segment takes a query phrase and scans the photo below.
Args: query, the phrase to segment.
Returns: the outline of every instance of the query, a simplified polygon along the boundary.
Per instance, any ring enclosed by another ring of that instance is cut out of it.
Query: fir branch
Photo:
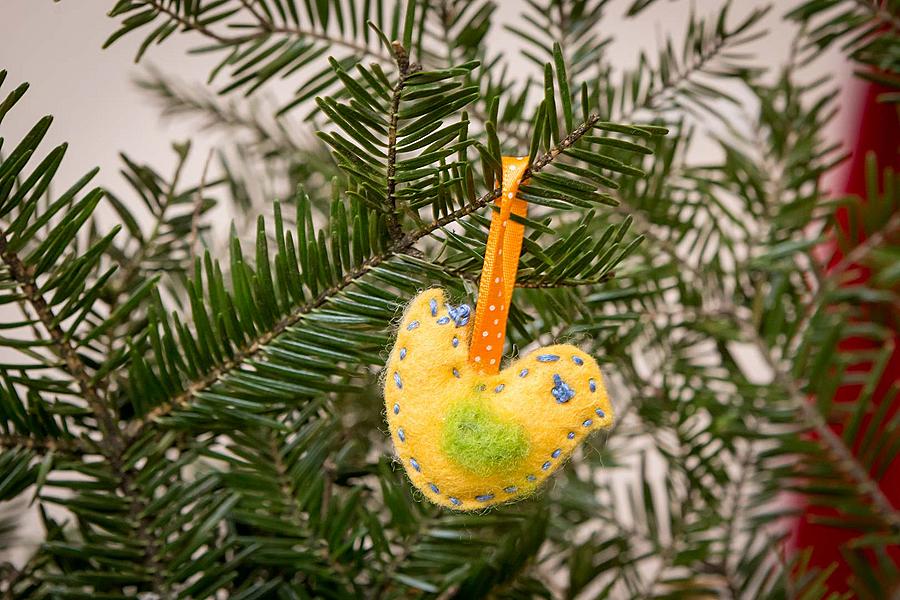
[[[384,54],[352,40],[307,28],[285,25],[278,25],[265,18],[251,7],[249,2],[241,1],[245,8],[251,9],[252,16],[256,19],[258,27],[256,31],[238,36],[231,36],[223,35],[204,25],[200,20],[186,16],[167,6],[164,0],[141,0],[144,4],[164,14],[181,25],[186,30],[192,30],[225,46],[234,46],[255,41],[273,34],[283,34],[316,40],[335,46],[339,46],[352,51],[357,54],[367,56],[385,63],[390,62],[391,58]]]
[[[123,448],[121,436],[110,408],[101,397],[99,390],[87,372],[87,367],[73,345],[60,326],[52,309],[41,293],[31,271],[16,253],[10,249],[5,231],[0,227],[0,258],[6,264],[13,279],[19,284],[25,298],[48,333],[53,344],[64,362],[66,371],[73,377],[83,397],[92,411],[113,453],[120,453]]]
[[[716,298],[720,314],[725,315],[740,327],[744,339],[754,345],[774,374],[775,380],[788,395],[795,409],[799,412],[806,424],[816,432],[819,440],[825,448],[837,461],[838,467],[859,490],[861,494],[869,499],[877,515],[888,528],[900,532],[900,511],[894,508],[883,492],[841,437],[835,434],[817,408],[802,392],[799,385],[772,354],[772,350],[759,335],[752,321],[747,319],[733,302],[725,297],[719,289],[707,283],[702,271],[689,261],[682,258],[676,247],[655,233],[651,223],[640,212],[630,208],[625,199],[620,199],[620,208],[633,217],[638,228],[652,244],[665,253],[685,271],[692,275],[694,285],[704,290],[703,296]]]
[[[691,60],[684,65],[674,73],[672,78],[665,81],[663,86],[657,87],[651,87],[638,103],[631,106],[629,110],[615,117],[618,121],[630,121],[642,110],[654,110],[659,108],[657,102],[677,96],[684,86],[694,77],[700,73],[728,47],[731,40],[730,36],[717,37],[710,47],[700,47],[698,53],[691,56]]]
[[[258,354],[269,344],[289,328],[299,322],[308,314],[323,306],[374,268],[395,256],[409,252],[418,241],[439,229],[453,223],[482,208],[500,196],[501,190],[497,188],[464,206],[396,239],[382,252],[369,257],[356,268],[346,273],[338,283],[322,291],[310,301],[298,307],[281,319],[270,329],[236,350],[230,358],[212,368],[201,377],[187,384],[182,392],[174,396],[167,402],[156,406],[141,418],[131,422],[126,431],[130,440],[138,437],[148,425],[172,412],[188,405],[192,397],[205,390]],[[553,161],[564,150],[575,144],[601,118],[597,115],[593,115],[578,127],[556,146],[536,160],[525,172],[524,179],[539,172]]]
[[[149,234],[146,239],[139,239],[139,245],[135,253],[123,257],[124,261],[120,262],[115,282],[110,287],[109,293],[110,303],[113,310],[122,295],[127,294],[134,279],[142,273],[145,260],[154,256],[170,209],[178,196],[177,189],[180,184],[183,171],[187,161],[190,144],[176,145],[177,160],[172,177],[154,220]],[[127,165],[131,166],[130,162],[123,154],[123,158]]]
[[[154,592],[162,592],[159,577],[161,566],[156,558],[157,550],[155,538],[147,529],[148,517],[145,513],[147,507],[135,483],[135,474],[123,466],[123,454],[126,450],[125,440],[114,419],[113,413],[101,396],[100,388],[88,374],[86,365],[58,323],[55,314],[39,289],[31,271],[10,248],[5,232],[0,228],[0,258],[7,266],[12,277],[19,285],[25,297],[34,310],[64,362],[65,369],[75,381],[97,420],[103,436],[101,446],[111,466],[119,477],[117,486],[128,500],[132,516],[137,524],[137,537],[145,544],[144,557],[149,571],[154,574]]]
[[[795,408],[799,410],[805,422],[816,432],[818,440],[835,461],[836,466],[843,472],[846,478],[856,486],[862,496],[869,500],[875,515],[881,520],[885,527],[895,534],[900,534],[900,510],[895,508],[884,492],[842,437],[835,433],[814,402],[803,393],[795,379],[772,355],[771,350],[749,321],[740,317],[733,310],[732,315],[741,328],[745,338],[755,345],[768,367],[772,370],[775,380],[783,390],[787,392]]]

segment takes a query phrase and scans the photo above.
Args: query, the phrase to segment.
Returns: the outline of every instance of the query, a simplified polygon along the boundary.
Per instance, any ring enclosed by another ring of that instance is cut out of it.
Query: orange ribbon
[[[507,320],[515,284],[524,231],[524,224],[511,220],[510,215],[527,216],[527,202],[517,197],[518,189],[528,165],[528,157],[502,157],[502,194],[495,202],[500,211],[492,210],[491,225],[487,242],[469,354],[469,360],[481,373],[492,374],[499,371],[504,344]]]

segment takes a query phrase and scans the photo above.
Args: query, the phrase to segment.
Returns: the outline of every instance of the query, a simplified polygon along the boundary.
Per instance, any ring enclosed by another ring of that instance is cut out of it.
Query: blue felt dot
[[[554,362],[559,360],[561,358],[557,355],[547,354],[537,356],[537,360],[540,362]]]
[[[458,506],[459,504],[460,506],[461,502],[458,498],[453,497],[449,497],[449,501],[453,504]]]
[[[519,376],[523,378],[528,375],[529,371],[527,368],[520,371]]]
[[[565,403],[575,396],[574,390],[562,380],[559,374],[554,374],[553,378],[554,386],[551,391],[551,393],[558,403]]]
[[[595,412],[601,419],[605,417],[605,413],[602,409],[598,408],[594,410],[596,411]]]
[[[439,494],[440,492],[439,488],[433,483],[428,483],[429,486],[434,493]]]
[[[437,324],[440,325],[444,325],[448,323],[449,323],[450,319],[448,316],[443,316],[437,320]]]
[[[393,376],[395,383],[398,388],[398,389],[402,389],[403,386],[402,383],[400,376],[398,372],[395,372]]]
[[[580,366],[584,364],[584,360],[577,356],[573,356],[572,359],[575,364]]]
[[[592,425],[593,423],[592,419],[588,419],[584,421],[583,424],[584,427],[588,427]]]
[[[541,466],[542,470],[548,470],[552,464],[551,461],[547,461]]]
[[[436,299],[433,298],[429,300],[429,304],[432,316],[436,316],[437,312],[437,303]]]
[[[575,435],[575,432],[569,432],[567,436],[568,439],[574,439]]]
[[[559,456],[561,453],[561,449],[557,448],[557,449],[553,451],[551,455],[554,459],[559,457]]]
[[[458,370],[455,368],[453,368],[452,371],[453,375],[457,378],[460,378],[460,374]]]
[[[494,393],[498,393],[500,392],[504,389],[505,385],[503,384],[501,384],[497,386],[496,387],[494,391],[496,392]]]
[[[397,434],[398,432],[398,436],[401,441],[401,442],[405,442],[406,437],[403,428],[399,428]]]
[[[400,360],[402,360],[406,357],[407,353],[407,349],[406,348],[402,348],[399,354]]]
[[[504,487],[504,492],[507,493],[513,493],[517,491],[517,486],[509,486],[505,488]]]
[[[400,410],[400,407],[398,403],[395,403],[393,407],[393,411],[395,415],[399,414]]]
[[[457,327],[461,327],[466,325],[470,319],[471,311],[470,307],[466,304],[462,304],[457,307],[448,306],[448,314],[454,321]]]
[[[531,475],[527,475],[526,478],[528,481],[532,481],[532,482],[536,480],[536,477],[537,476],[529,474]]]
[[[459,343],[459,341],[457,337],[453,337],[452,342],[453,347],[457,347]]]
[[[411,465],[416,471],[420,472],[421,470],[419,463],[414,458],[410,458],[409,461]]]
[[[493,493],[488,493],[490,494],[486,494],[480,495],[475,497],[476,500],[480,502],[486,502],[491,500],[495,497]]]
[[[589,388],[591,392],[595,392],[596,390],[596,383],[594,379],[590,379],[589,382]]]
[[[412,330],[416,328],[420,325],[419,321],[413,321],[407,326],[407,330]]]

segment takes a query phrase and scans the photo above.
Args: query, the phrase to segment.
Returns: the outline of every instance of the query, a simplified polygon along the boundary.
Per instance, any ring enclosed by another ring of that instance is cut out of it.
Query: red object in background
[[[892,164],[896,170],[900,170],[897,145],[900,140],[900,122],[895,105],[876,102],[877,95],[887,90],[870,84],[861,88],[863,98],[859,105],[857,139],[847,169],[843,192],[866,198],[866,155],[870,152],[876,153],[879,169]],[[828,508],[807,506],[795,524],[793,546],[798,549],[813,547],[812,565],[824,569],[837,562],[837,567],[828,580],[829,590],[840,592],[848,590],[851,571],[841,551],[841,547],[861,533],[811,522],[816,516],[837,516],[837,511]],[[873,403],[884,402],[888,391],[900,379],[900,335],[894,322],[894,351],[873,396]],[[879,482],[881,488],[895,507],[900,507],[900,459],[896,459],[890,466]],[[850,404],[856,402],[861,391],[861,385],[847,384],[838,388],[833,402]],[[870,340],[858,338],[846,338],[839,343],[840,351],[853,352],[875,346]],[[854,266],[844,273],[846,285],[867,281],[870,275],[869,268]],[[828,270],[834,269],[844,256],[835,243],[827,265]],[[849,227],[848,210],[841,208],[837,215],[838,226],[846,233]],[[865,372],[871,369],[871,362],[854,365],[848,371]],[[900,565],[900,548],[894,547],[889,553],[896,564]],[[900,409],[900,401],[895,401],[888,414],[888,419]],[[858,274],[854,279],[849,278],[850,273]],[[839,433],[841,428],[833,426],[834,430]]]

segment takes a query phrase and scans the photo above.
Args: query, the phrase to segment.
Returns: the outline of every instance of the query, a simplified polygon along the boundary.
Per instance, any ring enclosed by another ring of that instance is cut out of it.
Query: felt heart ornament
[[[545,346],[500,369],[509,307],[513,293],[524,227],[513,215],[525,216],[528,204],[517,196],[519,183],[527,171],[527,158],[503,157],[502,193],[494,208],[474,319],[468,305],[451,306],[444,291],[435,287],[419,294],[407,307],[401,321],[394,346],[385,367],[384,395],[387,418],[396,453],[413,484],[432,502],[457,510],[476,510],[522,498],[534,492],[564,462],[590,433],[613,425],[613,413],[596,360],[576,347],[568,344]]]
[[[528,496],[561,465],[590,433],[612,425],[613,413],[596,360],[576,347],[568,344],[545,346],[515,361],[494,375],[483,372],[467,360],[471,339],[481,333],[459,315],[469,311],[448,305],[444,291],[436,288],[421,292],[408,306],[399,327],[396,342],[386,364],[385,399],[388,421],[396,453],[413,484],[432,502],[459,510],[476,510]]]

